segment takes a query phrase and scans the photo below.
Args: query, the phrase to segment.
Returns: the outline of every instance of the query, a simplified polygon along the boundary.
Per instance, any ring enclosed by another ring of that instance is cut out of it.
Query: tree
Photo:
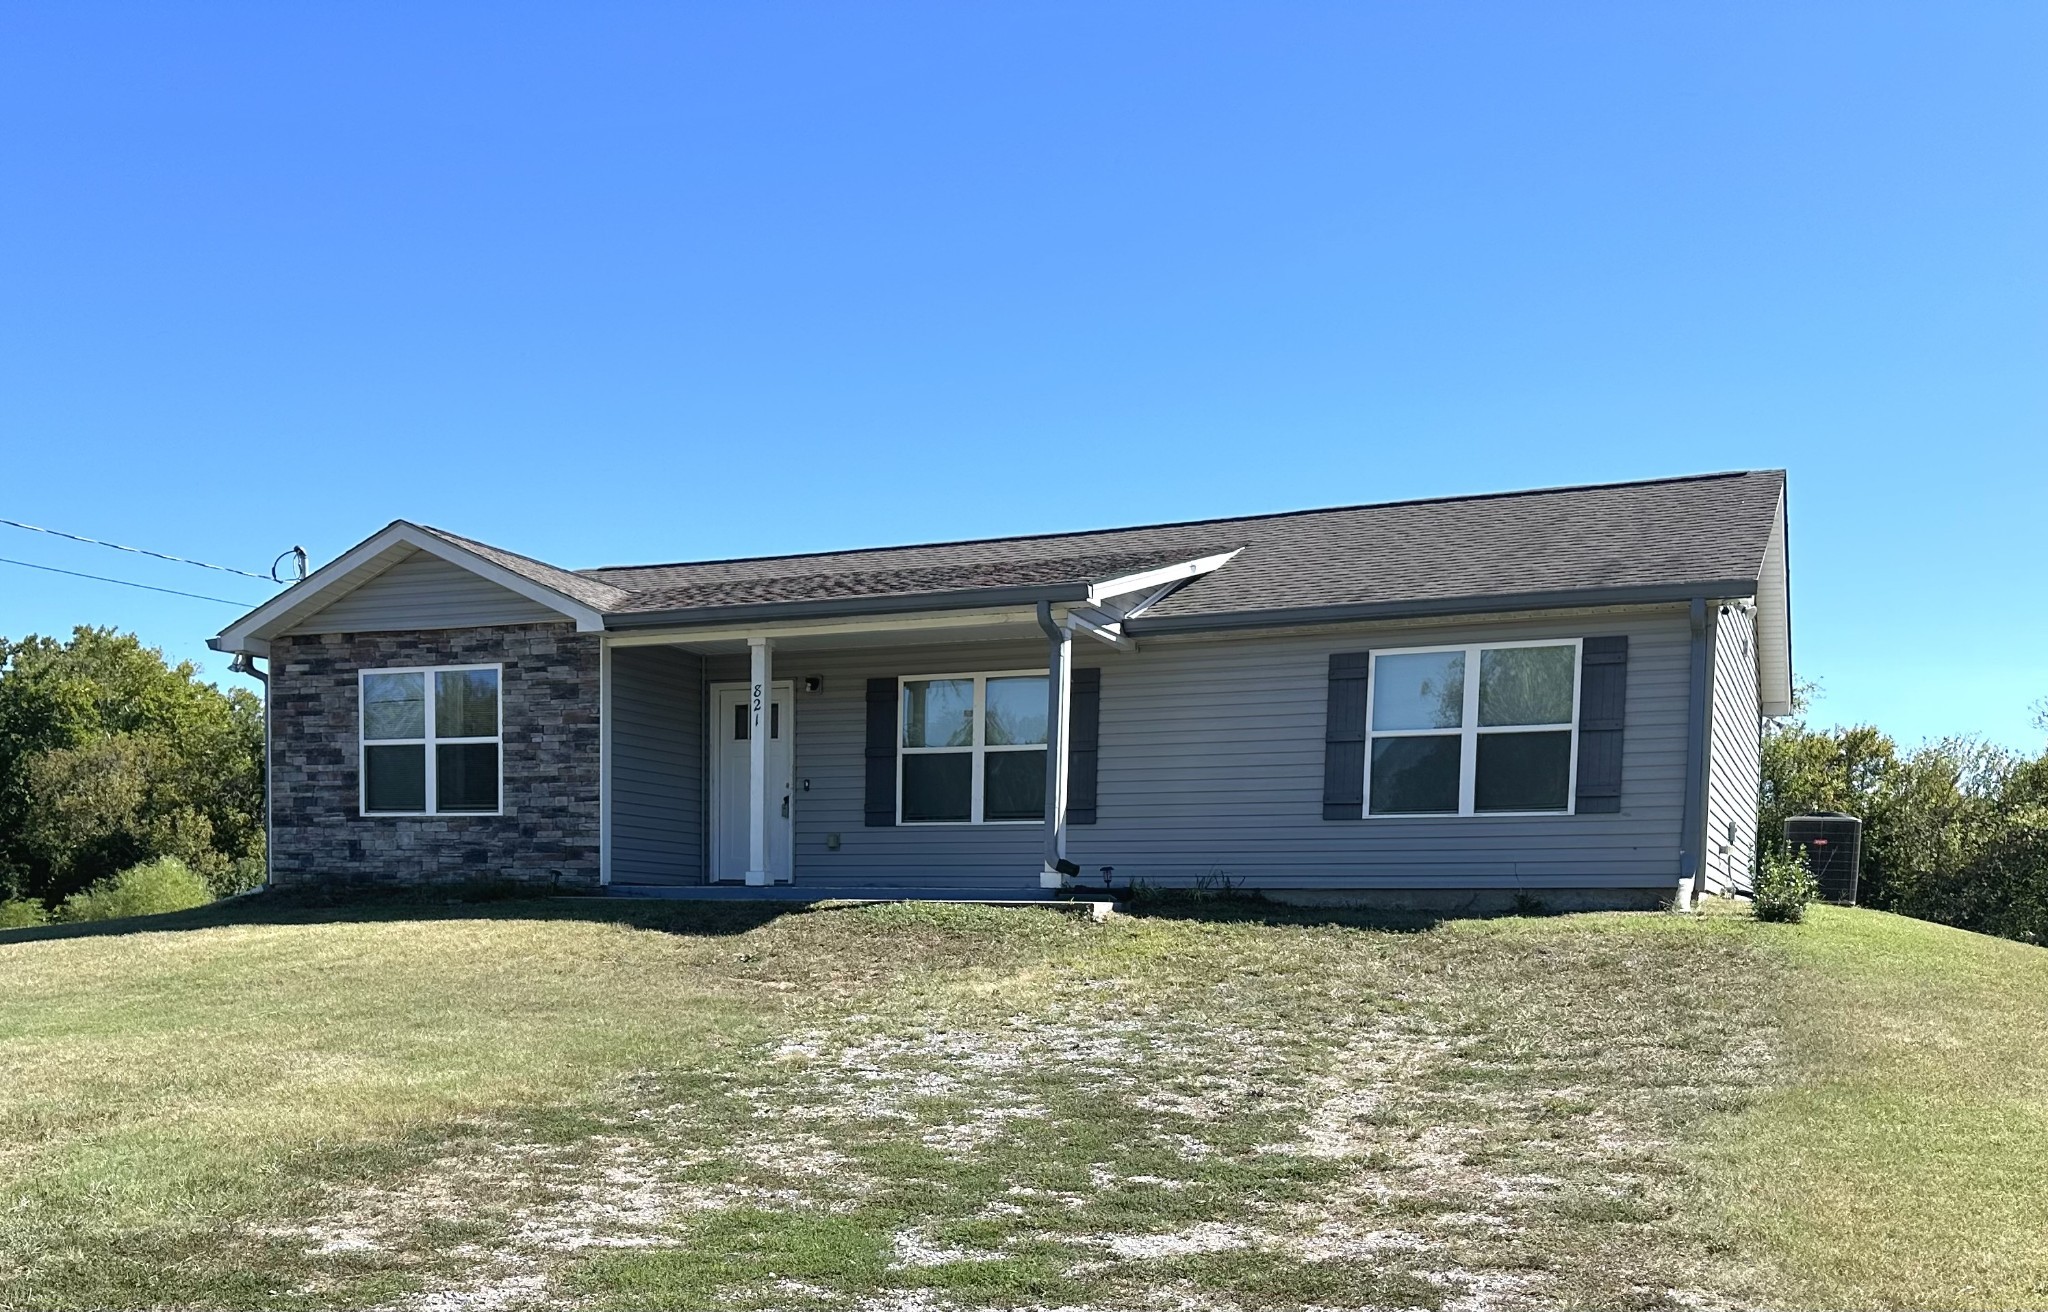
[[[191,663],[172,665],[132,634],[80,626],[67,643],[34,634],[18,642],[0,639],[0,892],[55,900],[140,861],[175,855],[202,872],[222,872],[235,861],[261,855],[263,840],[262,708],[255,695],[204,683]]]
[[[1796,690],[1794,716],[1768,726],[1764,737],[1759,853],[1775,851],[1787,816],[1816,811],[1842,811],[1863,820],[1862,881],[1858,900],[1873,907],[2036,942],[2048,935],[2048,755],[2033,759],[1973,736],[1942,738],[1905,751],[1872,725],[1814,730],[1805,719],[1813,685]]]

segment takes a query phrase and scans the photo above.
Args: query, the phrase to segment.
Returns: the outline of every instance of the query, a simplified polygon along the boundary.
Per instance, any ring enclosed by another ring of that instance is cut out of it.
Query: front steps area
[[[1114,900],[1046,890],[1025,890],[1011,895],[990,895],[986,890],[883,886],[818,888],[792,884],[753,886],[730,883],[703,885],[613,883],[604,887],[605,896],[683,901],[755,902],[766,901],[802,904],[826,902],[864,904],[899,902],[937,902],[1003,907],[1029,907],[1086,914],[1094,921],[1105,921],[1115,910]]]

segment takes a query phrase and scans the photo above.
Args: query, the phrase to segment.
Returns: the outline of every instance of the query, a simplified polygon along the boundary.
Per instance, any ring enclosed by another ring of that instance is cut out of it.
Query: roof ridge
[[[469,547],[480,547],[498,554],[511,557],[555,572],[574,575],[580,575],[586,572],[554,564],[533,556],[427,524],[407,520],[422,529],[452,542]]]
[[[1783,469],[1741,469],[1662,477],[1430,497],[1411,498],[1253,514],[1068,531],[917,542],[787,553],[591,567],[568,571],[585,577],[609,572],[750,563],[937,548],[1098,536],[1110,534],[1234,524],[1397,507],[1483,501],[1533,496],[1751,477],[1760,474],[1783,474]]]

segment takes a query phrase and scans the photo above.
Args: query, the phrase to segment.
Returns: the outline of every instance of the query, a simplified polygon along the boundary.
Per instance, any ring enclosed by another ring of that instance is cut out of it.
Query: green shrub
[[[1896,900],[1893,909],[1907,914],[2031,943],[2048,943],[2048,806],[2020,805],[2002,818],[2002,823],[1976,843],[1966,862],[1930,871],[1915,878],[1908,896]]]
[[[1765,921],[1795,923],[1802,920],[1807,906],[1818,894],[1818,885],[1803,855],[1785,848],[1766,851],[1761,858],[1754,882],[1753,907],[1756,918]]]
[[[66,922],[96,921],[177,912],[212,902],[215,896],[206,879],[176,857],[164,857],[133,866],[66,899],[60,906],[57,919]]]
[[[205,875],[215,897],[224,898],[251,891],[262,886],[266,875],[266,863],[263,856],[255,855],[238,858]]]
[[[31,898],[0,899],[0,930],[39,926],[49,922],[49,913],[41,901]]]

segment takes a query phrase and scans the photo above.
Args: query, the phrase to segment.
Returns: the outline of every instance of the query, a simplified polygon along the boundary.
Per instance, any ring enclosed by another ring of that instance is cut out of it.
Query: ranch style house
[[[1746,887],[1757,816],[1760,719],[1792,710],[1785,474],[1749,471],[1070,533],[686,563],[567,569],[411,521],[394,522],[227,628],[210,643],[267,681],[270,883],[277,888],[507,881],[559,890],[679,896],[1037,898],[1102,887],[1230,885],[1291,899],[1476,907],[1532,896],[1556,906],[1648,906]]]

